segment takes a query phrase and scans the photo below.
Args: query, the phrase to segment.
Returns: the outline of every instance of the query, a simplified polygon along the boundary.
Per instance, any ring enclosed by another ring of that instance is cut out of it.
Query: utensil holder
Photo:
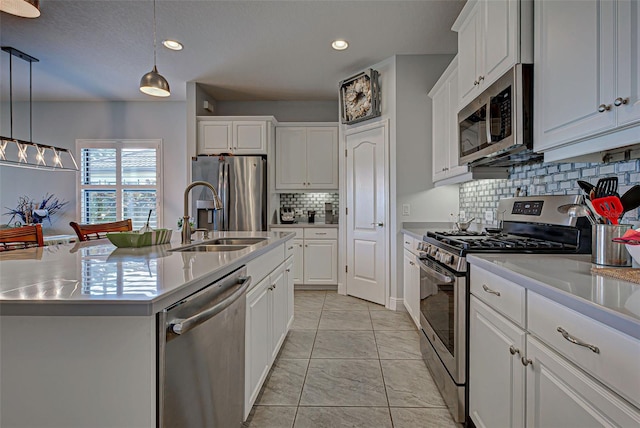
[[[619,238],[623,236],[625,232],[631,229],[633,225],[623,224],[616,225],[602,224],[597,224],[592,226],[592,254],[591,261],[596,264],[610,266],[631,266],[631,257],[624,245],[618,243],[612,242],[612,238]]]

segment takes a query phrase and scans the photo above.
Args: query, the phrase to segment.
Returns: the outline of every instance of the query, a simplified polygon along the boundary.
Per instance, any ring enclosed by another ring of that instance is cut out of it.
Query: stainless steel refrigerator
[[[211,190],[203,186],[195,187],[192,191],[192,211],[197,227],[220,231],[228,230],[233,231],[260,231],[267,230],[267,175],[266,160],[260,156],[200,156],[192,157],[192,181],[208,181],[217,190],[225,208],[216,211],[212,209],[212,198]]]

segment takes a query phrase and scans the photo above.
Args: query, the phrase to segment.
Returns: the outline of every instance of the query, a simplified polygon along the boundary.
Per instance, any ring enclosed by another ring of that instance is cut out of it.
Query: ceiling
[[[186,100],[186,82],[198,81],[212,97],[221,101],[274,100],[328,100],[336,98],[339,81],[360,70],[395,54],[454,54],[457,50],[457,37],[450,29],[465,0],[419,0],[407,1],[347,0],[231,1],[203,0],[157,0],[158,71],[170,82],[172,93],[169,100]],[[139,79],[153,67],[153,8],[151,0],[41,0],[41,17],[27,20],[0,12],[0,36],[2,45],[13,47],[39,59],[33,66],[33,100],[153,100],[138,90]],[[28,94],[28,63],[15,58],[13,64],[14,98],[19,99]],[[8,94],[8,53],[0,52],[2,59],[0,74],[3,100]],[[170,51],[159,44],[165,37],[182,41],[186,48],[179,52]],[[329,45],[336,38],[347,39],[351,45],[346,51],[336,52]]]

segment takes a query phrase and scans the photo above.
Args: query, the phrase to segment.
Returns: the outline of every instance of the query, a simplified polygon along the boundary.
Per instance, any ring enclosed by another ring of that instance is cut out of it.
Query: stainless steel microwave
[[[532,152],[533,134],[533,64],[517,64],[490,86],[468,105],[461,110],[458,115],[459,137],[459,164],[474,166],[506,166],[541,159],[542,156]]]

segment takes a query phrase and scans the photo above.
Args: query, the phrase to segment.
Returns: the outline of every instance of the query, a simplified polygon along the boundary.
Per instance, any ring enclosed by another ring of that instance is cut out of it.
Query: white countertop
[[[293,237],[294,233],[276,232],[216,232],[210,238],[248,236],[269,238],[269,244],[230,252],[173,252],[169,250],[180,246],[180,233],[174,233],[170,244],[137,248],[117,248],[106,239],[4,252],[0,253],[0,315],[151,315],[198,290]]]
[[[468,254],[467,261],[471,264],[480,267],[592,318],[633,337],[640,339],[640,284],[633,283],[591,273],[592,264],[589,255],[543,255],[521,254],[492,254],[488,255]]]

